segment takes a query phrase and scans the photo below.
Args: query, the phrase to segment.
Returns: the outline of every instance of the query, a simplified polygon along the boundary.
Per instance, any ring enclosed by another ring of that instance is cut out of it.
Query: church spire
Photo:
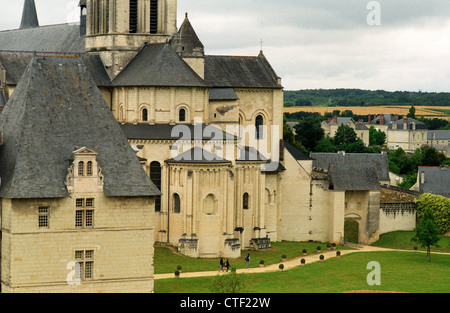
[[[24,5],[22,16],[22,20],[21,22],[20,29],[39,27],[39,24],[34,0],[25,0]]]

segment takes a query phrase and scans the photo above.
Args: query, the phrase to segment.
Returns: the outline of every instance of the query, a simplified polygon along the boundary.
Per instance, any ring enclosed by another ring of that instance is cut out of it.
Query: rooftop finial
[[[188,12],[185,12],[185,18],[188,18]]]
[[[24,29],[28,28],[39,27],[39,25],[36,8],[34,0],[25,0],[24,4],[20,29]]]

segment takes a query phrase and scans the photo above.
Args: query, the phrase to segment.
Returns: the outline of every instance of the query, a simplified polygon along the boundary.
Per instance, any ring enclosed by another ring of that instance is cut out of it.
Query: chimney
[[[336,125],[337,123],[337,119],[336,115],[333,119],[333,121]]]
[[[399,118],[398,114],[395,114],[395,120],[398,120]]]
[[[368,123],[370,126],[371,122],[371,116],[369,113],[368,118]]]
[[[331,120],[331,118],[328,118],[328,122],[332,121]]]
[[[406,124],[408,123],[408,118],[403,118],[403,123]]]
[[[425,176],[424,171],[421,171],[420,182],[422,184],[426,183],[425,182]]]
[[[380,117],[380,125],[384,125],[384,114],[381,114]]]

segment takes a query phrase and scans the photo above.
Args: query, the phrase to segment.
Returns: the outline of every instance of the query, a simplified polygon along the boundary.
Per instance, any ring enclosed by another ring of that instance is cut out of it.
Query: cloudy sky
[[[204,46],[207,54],[246,55],[257,55],[262,45],[264,53],[282,80],[286,90],[329,88],[350,88],[419,91],[450,92],[450,0],[442,0],[257,0],[178,0],[178,26],[183,21],[185,12],[189,12],[189,18]],[[76,0],[35,0],[41,25],[79,21],[79,12]],[[2,4],[0,15],[0,30],[17,28],[20,23],[23,0],[14,0]]]

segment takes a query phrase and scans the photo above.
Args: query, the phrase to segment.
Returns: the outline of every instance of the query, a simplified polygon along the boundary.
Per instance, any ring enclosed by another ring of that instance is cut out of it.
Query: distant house
[[[428,131],[426,145],[430,147],[433,147],[440,152],[441,152],[448,157],[450,154],[450,130],[431,130],[433,131]]]
[[[387,134],[387,144],[389,149],[395,150],[401,148],[407,152],[413,152],[427,142],[427,134],[428,130],[425,124],[415,119],[411,118],[404,118],[393,122],[388,125]]]
[[[398,121],[399,117],[398,115],[390,114],[381,114],[372,119],[371,115],[368,116],[368,122],[366,125],[369,129],[372,124],[374,126],[376,130],[380,130],[385,132],[387,135],[387,131],[389,126],[392,122],[394,122]]]
[[[425,193],[430,193],[444,196],[450,198],[450,168],[447,166],[439,166],[429,167],[423,166],[418,168],[417,183],[409,189],[413,190],[418,191]]]
[[[355,130],[357,137],[361,139],[364,143],[366,147],[369,145],[369,129],[364,125],[362,121],[355,122],[352,117],[335,117],[327,121],[323,121],[321,125],[326,137],[334,137],[339,126],[346,125],[350,127]]]

